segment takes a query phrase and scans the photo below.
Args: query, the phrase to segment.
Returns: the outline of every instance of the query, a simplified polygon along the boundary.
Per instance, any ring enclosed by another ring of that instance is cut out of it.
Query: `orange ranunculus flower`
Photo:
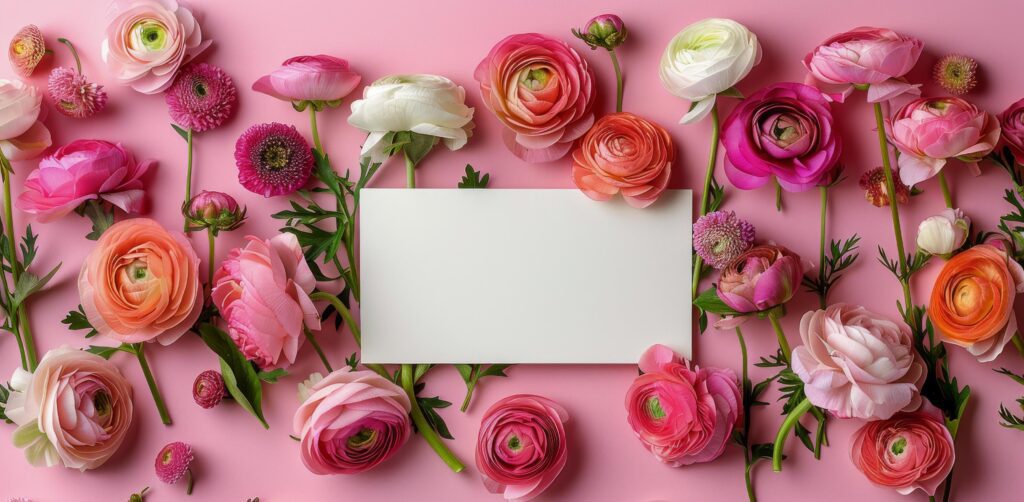
[[[955,256],[945,264],[933,287],[929,308],[929,315],[942,340],[965,348],[981,362],[987,362],[996,358],[1017,330],[1017,322],[1013,310],[1013,304],[1016,294],[1024,291],[1024,269],[1003,251],[991,245],[984,244],[973,247]]]
[[[661,195],[668,183],[671,165],[675,158],[675,149],[667,131],[659,125],[628,112],[620,112],[607,115],[598,120],[582,139],[573,154],[572,177],[578,188],[594,200],[604,201],[621,192],[629,205],[641,208],[649,206]]]
[[[78,282],[83,309],[92,325],[99,333],[123,343],[137,343],[156,339],[163,345],[170,344],[190,329],[200,315],[202,290],[198,277],[199,259],[182,232],[169,232],[153,219],[137,218],[118,222],[105,231],[83,265]]]

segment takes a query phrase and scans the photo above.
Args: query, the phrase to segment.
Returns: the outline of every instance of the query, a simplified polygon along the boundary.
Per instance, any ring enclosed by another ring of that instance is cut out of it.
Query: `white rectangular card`
[[[688,190],[669,190],[651,207],[635,210],[619,200],[603,203],[592,201],[575,189],[364,189],[361,193],[360,235],[362,359],[370,363],[635,363],[646,348],[655,343],[666,344],[688,358],[691,352],[691,331],[692,193]]]

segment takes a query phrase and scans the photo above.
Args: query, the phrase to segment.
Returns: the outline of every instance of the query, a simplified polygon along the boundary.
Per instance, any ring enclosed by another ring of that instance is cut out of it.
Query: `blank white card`
[[[577,190],[525,189],[364,189],[361,193],[360,237],[362,356],[366,363],[635,363],[646,348],[655,343],[668,345],[689,359],[691,351],[691,191],[670,189],[651,207],[636,210],[621,201],[593,202]]]

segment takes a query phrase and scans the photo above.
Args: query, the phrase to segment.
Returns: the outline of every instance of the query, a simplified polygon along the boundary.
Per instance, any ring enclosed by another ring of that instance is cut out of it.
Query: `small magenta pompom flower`
[[[859,185],[861,189],[865,190],[865,199],[877,207],[882,207],[890,205],[890,198],[888,194],[884,172],[882,167],[877,167],[864,173],[859,181]],[[893,168],[893,174],[894,182],[897,194],[897,200],[899,204],[906,204],[910,195],[910,188],[901,181],[898,168]]]
[[[735,258],[747,250],[752,246],[755,236],[755,227],[747,221],[738,218],[733,211],[716,211],[706,214],[698,219],[693,228],[694,248],[698,255],[707,263],[716,269],[722,270]]]
[[[233,113],[237,99],[237,89],[232,79],[219,67],[204,63],[188,65],[181,70],[175,81],[166,93],[166,101],[170,115],[173,121],[183,128],[198,132],[206,131],[220,126]]]
[[[90,117],[104,108],[107,101],[107,93],[102,90],[102,86],[89,81],[85,76],[69,67],[57,67],[50,72],[48,83],[48,92],[58,111],[72,118],[85,118]]]
[[[190,446],[182,442],[172,442],[163,447],[158,454],[155,463],[155,468],[158,479],[165,483],[170,484],[176,483],[184,477],[187,477],[187,482],[186,493],[191,495],[194,482],[191,470],[191,465],[194,459],[194,455]]]
[[[31,75],[46,53],[46,47],[42,32],[36,25],[27,25],[19,30],[10,42],[9,49],[9,59],[13,70],[21,77],[27,77]]]
[[[972,90],[977,84],[978,63],[972,58],[957,54],[950,54],[939,59],[933,70],[933,75],[936,82],[947,91],[954,95],[963,95]]]
[[[235,154],[236,164],[239,170],[239,182],[250,191],[267,197],[290,194],[305,185],[311,174],[314,161],[310,147],[294,126],[274,122],[254,125],[245,131],[236,143]]]
[[[205,409],[212,408],[221,402],[225,396],[225,384],[222,376],[219,372],[212,370],[206,370],[199,374],[196,379],[193,386],[193,397],[195,402],[201,407]]]

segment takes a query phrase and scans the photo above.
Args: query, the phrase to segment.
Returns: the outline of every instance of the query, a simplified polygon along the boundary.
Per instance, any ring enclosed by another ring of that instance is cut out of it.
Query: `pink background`
[[[698,187],[708,146],[708,123],[677,125],[688,105],[662,89],[656,67],[668,39],[687,24],[709,16],[734,18],[756,32],[764,48],[764,60],[739,87],[748,94],[769,82],[803,79],[802,55],[831,34],[864,24],[890,27],[922,39],[926,50],[910,79],[927,83],[931,64],[942,55],[955,50],[977,58],[983,69],[979,89],[969,97],[995,113],[1020,97],[1024,71],[1016,54],[1022,8],[1015,0],[983,2],[862,0],[857,2],[773,1],[649,2],[561,0],[552,2],[436,1],[349,2],[298,0],[286,2],[196,2],[203,30],[215,43],[202,59],[224,67],[240,86],[239,112],[225,127],[197,136],[196,187],[230,192],[249,206],[250,220],[242,230],[221,237],[218,258],[248,233],[269,237],[279,226],[267,216],[285,206],[285,199],[263,200],[238,186],[232,154],[235,140],[249,124],[266,121],[293,123],[308,133],[308,119],[283,103],[248,90],[253,80],[292,55],[325,53],[347,58],[367,82],[391,72],[425,72],[446,75],[467,88],[478,128],[468,147],[458,152],[436,151],[420,166],[419,181],[422,187],[454,187],[467,162],[492,175],[492,187],[572,187],[567,159],[546,165],[524,165],[502,147],[499,124],[481,104],[471,72],[493,43],[511,33],[534,31],[561,37],[587,57],[598,75],[601,113],[613,107],[614,81],[608,57],[570,38],[569,29],[606,10],[622,15],[632,32],[620,55],[627,77],[625,109],[655,120],[670,129],[680,152],[671,187]],[[623,396],[637,370],[631,366],[517,366],[508,378],[484,381],[467,415],[452,407],[442,412],[457,439],[449,444],[469,467],[461,474],[451,474],[421,439],[413,438],[395,459],[360,477],[318,477],[303,469],[289,423],[296,406],[295,383],[321,365],[311,350],[305,348],[290,377],[270,387],[265,406],[271,428],[268,432],[236,405],[203,410],[192,403],[190,386],[197,372],[217,366],[215,357],[193,336],[170,347],[148,350],[175,424],[161,426],[135,361],[122,354],[114,358],[136,388],[136,426],[116,458],[94,472],[31,468],[9,441],[14,427],[0,425],[0,497],[25,496],[41,502],[123,500],[146,485],[153,487],[151,501],[183,500],[183,486],[162,486],[152,473],[155,454],[166,442],[181,440],[193,444],[199,457],[195,501],[243,500],[257,495],[265,502],[308,500],[491,500],[473,467],[474,444],[481,413],[498,398],[517,392],[541,393],[562,403],[571,412],[569,465],[541,501],[742,500],[742,452],[733,446],[715,463],[676,469],[663,466],[642,449],[626,425]],[[171,226],[178,226],[186,147],[169,126],[163,96],[143,96],[110,81],[99,58],[106,2],[72,0],[4,1],[0,38],[5,43],[22,24],[39,24],[52,46],[60,36],[71,38],[81,52],[86,74],[108,86],[110,106],[95,118],[78,122],[52,112],[46,120],[58,145],[81,137],[122,141],[140,157],[158,159],[160,166],[149,182],[154,217]],[[1011,347],[995,363],[980,365],[959,350],[952,350],[953,373],[976,390],[958,441],[955,492],[961,501],[1020,499],[1023,433],[998,426],[998,403],[1010,404],[1024,389],[991,370],[1002,365],[1021,372],[1024,365]],[[877,244],[893,250],[888,211],[868,205],[856,183],[860,173],[880,163],[869,109],[860,95],[836,109],[850,178],[833,193],[828,229],[831,237],[864,236],[862,257],[833,293],[832,300],[854,302],[894,316],[899,284],[876,261]],[[765,463],[755,470],[761,500],[804,500],[823,496],[847,500],[904,500],[897,493],[870,485],[848,460],[849,437],[859,422],[832,420],[829,427],[831,444],[819,462],[792,440],[784,473],[773,474]],[[62,344],[87,345],[81,335],[69,333],[59,321],[78,301],[74,278],[92,242],[85,239],[88,221],[73,215],[57,223],[33,225],[43,237],[39,266],[65,262],[51,289],[29,306],[40,352]],[[784,213],[774,212],[770,189],[741,194],[729,186],[726,205],[757,225],[759,238],[779,242],[809,258],[817,256],[818,193],[786,194]],[[1000,199],[1008,177],[990,165],[976,179],[955,163],[949,167],[955,200],[981,228],[991,229],[1008,207]],[[321,115],[321,133],[337,168],[355,167],[362,134],[346,124],[347,104]],[[710,332],[694,341],[698,363],[739,369],[739,354],[733,333]],[[934,182],[902,212],[910,244],[917,222],[943,206]],[[455,370],[445,367],[427,376],[427,391],[458,403],[465,389]],[[754,321],[746,329],[753,357],[774,351],[775,341],[766,322]],[[777,404],[754,413],[754,440],[768,441],[781,420]],[[337,367],[353,349],[349,336],[323,335],[322,340]],[[816,304],[812,294],[800,293],[784,322],[794,343],[799,315]],[[18,364],[13,338],[0,338],[0,367],[4,375]],[[400,165],[386,165],[373,186],[403,186],[404,175]],[[935,263],[916,278],[915,298],[923,302],[936,271]],[[17,187],[34,164],[15,163]],[[58,46],[56,64],[73,64],[67,51]],[[205,236],[192,237],[200,256],[206,256]],[[44,87],[46,70],[30,80]],[[6,64],[0,63],[0,76],[13,76]],[[723,100],[726,114],[734,102]]]

